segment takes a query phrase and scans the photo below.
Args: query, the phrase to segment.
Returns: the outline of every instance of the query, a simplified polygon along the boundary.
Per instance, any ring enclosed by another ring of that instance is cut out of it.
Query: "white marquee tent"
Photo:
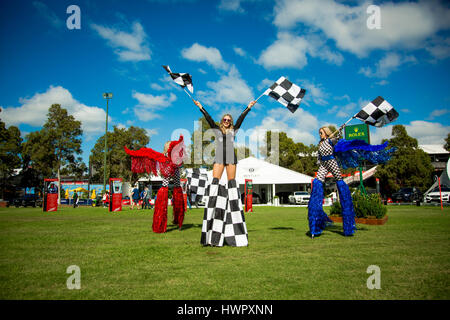
[[[240,187],[241,194],[244,192],[245,179],[251,179],[253,184],[253,191],[259,194],[262,198],[268,202],[272,202],[273,197],[279,192],[290,192],[304,190],[309,190],[313,177],[288,169],[279,166],[254,157],[249,157],[238,161],[237,165],[236,180]],[[221,183],[226,184],[227,180],[226,170],[225,169],[221,179]],[[212,170],[207,172],[209,181],[212,181]]]

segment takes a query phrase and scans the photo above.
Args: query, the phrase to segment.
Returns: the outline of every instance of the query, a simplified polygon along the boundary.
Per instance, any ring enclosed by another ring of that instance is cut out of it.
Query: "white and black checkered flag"
[[[170,68],[169,66],[164,66],[163,64],[163,67],[170,75],[174,82],[181,86],[183,88],[187,88],[193,95],[193,90],[192,78],[190,74],[186,73],[173,73]]]
[[[207,186],[208,181],[207,172],[205,168],[186,168],[187,184],[187,192],[190,196],[190,203],[199,203],[203,198],[205,194]]]
[[[385,99],[379,96],[371,102],[366,105],[362,110],[357,113],[354,117],[370,125],[377,127],[381,127],[393,121],[398,118],[399,114]]]
[[[263,94],[270,96],[289,109],[293,114],[299,106],[301,101],[305,94],[306,90],[301,88],[282,76],[268,89]]]

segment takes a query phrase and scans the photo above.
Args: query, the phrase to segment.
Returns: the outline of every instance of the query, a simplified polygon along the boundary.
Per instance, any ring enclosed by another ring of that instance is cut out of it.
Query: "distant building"
[[[443,145],[419,145],[418,147],[428,154],[429,155],[436,174],[440,174],[446,167],[446,165],[450,155],[450,152],[444,149]]]

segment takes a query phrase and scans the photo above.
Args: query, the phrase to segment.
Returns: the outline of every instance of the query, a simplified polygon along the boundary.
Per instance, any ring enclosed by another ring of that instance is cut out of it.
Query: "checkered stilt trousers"
[[[248,236],[242,204],[239,195],[239,189],[235,180],[228,181],[228,188],[220,184],[218,179],[214,178],[211,184],[207,187],[206,198],[206,205],[202,227],[201,244],[205,246],[209,245],[214,246],[221,246],[226,245],[239,247],[240,246],[248,246]]]

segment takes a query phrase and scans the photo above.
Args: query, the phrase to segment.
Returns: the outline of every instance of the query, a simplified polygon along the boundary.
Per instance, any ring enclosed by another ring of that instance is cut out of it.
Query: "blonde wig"
[[[224,114],[222,118],[219,126],[221,131],[225,134],[234,130],[233,119],[231,115],[229,114]],[[223,120],[227,115],[231,120],[229,128],[225,128]]]

